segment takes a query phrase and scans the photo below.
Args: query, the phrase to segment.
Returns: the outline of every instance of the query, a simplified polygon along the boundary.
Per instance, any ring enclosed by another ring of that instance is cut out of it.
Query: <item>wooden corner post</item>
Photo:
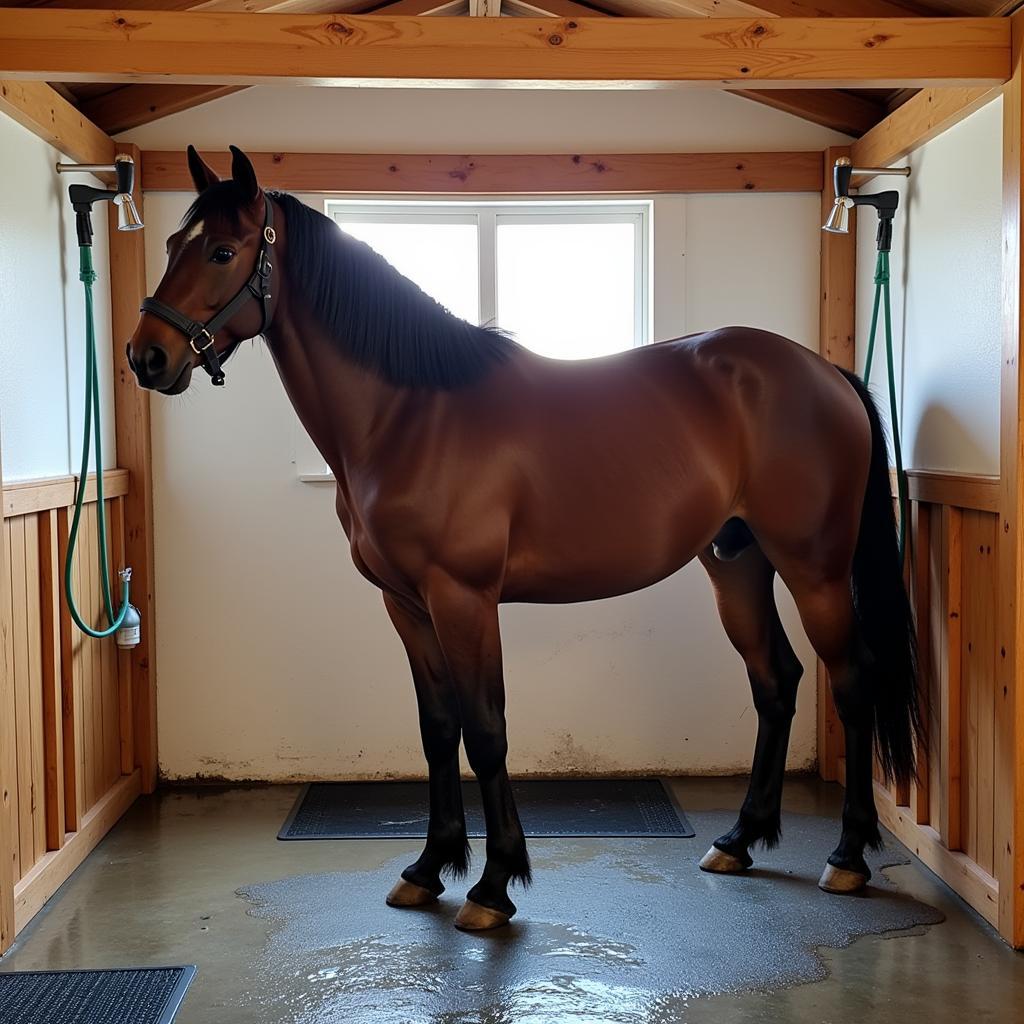
[[[14,717],[9,711],[14,708],[13,675],[10,671],[11,581],[7,566],[3,538],[0,534],[0,956],[10,947],[15,937],[14,860],[17,841],[12,814],[11,789],[17,786],[14,735]],[[0,471],[0,507],[2,507],[2,471]]]
[[[138,387],[125,359],[125,345],[137,322],[140,303],[146,292],[143,232],[122,232],[117,230],[117,209],[111,204],[109,215],[109,249],[117,463],[130,471],[129,491],[125,499],[124,539],[127,563],[132,569],[132,595],[142,619],[141,641],[131,654],[131,693],[134,712],[134,762],[140,769],[143,793],[154,791],[157,779],[157,751],[153,525],[151,430],[149,393]],[[118,144],[118,152],[131,155],[135,162],[135,202],[141,216],[143,210],[141,154],[136,145]]]
[[[855,361],[856,233],[852,229],[847,235],[820,232],[821,259],[819,349],[821,356],[842,368],[853,370]],[[843,750],[842,731],[823,663],[817,659],[817,741],[819,774],[824,781],[836,781],[839,777],[839,759]],[[823,173],[821,199],[821,221],[823,225],[834,204],[832,169],[837,158],[850,155],[850,147],[828,147],[823,154]]]
[[[1024,249],[1021,243],[1022,205],[1022,136],[1024,132],[1024,13],[1012,16],[1012,76],[1003,88],[1003,276],[1000,435],[1000,464],[999,583],[997,684],[995,698],[995,778],[1004,781],[994,805],[994,866],[999,888],[998,925],[1000,933],[1015,947],[1024,946],[1024,688],[1020,684],[1021,661],[1024,656],[1024,580],[1020,571],[1024,546],[1024,474],[1021,469],[1024,407],[1021,373],[1021,321]]]

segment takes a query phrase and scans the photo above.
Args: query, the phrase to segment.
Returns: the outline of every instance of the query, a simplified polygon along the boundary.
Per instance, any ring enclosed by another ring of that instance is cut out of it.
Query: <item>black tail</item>
[[[876,749],[887,780],[906,784],[915,773],[915,742],[921,739],[921,713],[918,694],[916,638],[912,613],[903,579],[890,480],[888,452],[884,428],[868,389],[857,375],[841,370],[862,400],[870,422],[872,441],[871,461],[852,573],[853,597],[862,640],[869,656],[874,699]]]

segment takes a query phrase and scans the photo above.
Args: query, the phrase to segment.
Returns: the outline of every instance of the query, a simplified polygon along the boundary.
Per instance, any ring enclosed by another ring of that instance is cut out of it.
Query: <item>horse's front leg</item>
[[[433,903],[444,890],[441,874],[447,872],[459,878],[466,874],[470,863],[461,788],[458,755],[460,729],[457,698],[431,620],[425,615],[385,595],[385,604],[392,621],[406,648],[417,695],[422,742],[429,773],[429,820],[426,844],[420,858],[406,869],[387,897],[387,904],[396,907],[414,907]]]
[[[516,808],[506,766],[507,743],[500,635],[496,600],[448,579],[434,586],[427,600],[440,644],[458,697],[463,739],[470,765],[480,785],[487,832],[485,869],[479,882],[470,890],[455,923],[464,930],[482,930],[505,925],[517,910],[507,893],[509,882],[529,883],[531,874],[524,834]]]

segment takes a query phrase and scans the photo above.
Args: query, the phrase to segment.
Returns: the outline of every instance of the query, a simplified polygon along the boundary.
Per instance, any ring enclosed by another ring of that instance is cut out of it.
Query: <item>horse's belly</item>
[[[564,542],[541,546],[513,546],[509,553],[501,599],[506,602],[569,603],[603,599],[643,589],[669,576],[695,557],[709,541],[713,528],[678,524],[675,530],[658,535],[622,528],[601,539],[580,530],[574,538],[566,537]]]

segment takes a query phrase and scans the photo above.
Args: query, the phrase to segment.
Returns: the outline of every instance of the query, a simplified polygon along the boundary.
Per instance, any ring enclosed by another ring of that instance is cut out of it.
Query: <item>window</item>
[[[496,323],[533,351],[556,358],[583,358],[608,354],[646,343],[649,330],[649,203],[593,202],[556,203],[447,203],[327,201],[327,214],[349,233],[371,245],[395,267],[459,316],[478,323]]]

